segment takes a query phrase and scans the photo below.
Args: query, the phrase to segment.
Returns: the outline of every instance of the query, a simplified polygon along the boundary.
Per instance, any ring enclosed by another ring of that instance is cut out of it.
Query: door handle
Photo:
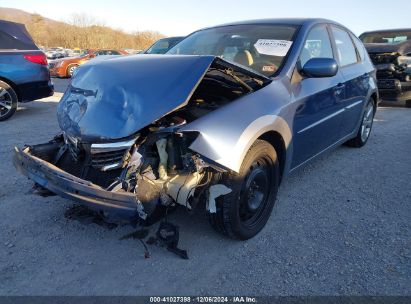
[[[341,83],[340,83],[335,87],[333,88],[335,95],[340,95],[343,91],[345,88],[345,84]]]

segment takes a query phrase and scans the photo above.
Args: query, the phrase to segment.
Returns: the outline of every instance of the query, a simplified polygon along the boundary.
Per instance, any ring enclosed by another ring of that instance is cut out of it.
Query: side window
[[[28,50],[36,50],[37,48],[34,44],[34,43],[31,45],[20,40],[0,30],[0,49],[7,49]]]
[[[322,25],[321,26],[317,26],[312,29],[309,33],[305,42],[304,47],[301,52],[299,60],[300,62],[300,66],[303,67],[308,60],[312,58],[333,58],[333,54],[330,40],[326,26]]]
[[[332,26],[332,31],[335,41],[340,64],[342,67],[347,65],[352,64],[357,62],[357,55],[355,49],[355,48],[349,35],[347,32],[339,28]]]
[[[358,38],[353,35],[351,35],[352,39],[353,40],[359,54],[361,61],[364,61],[366,57],[365,56],[365,48],[363,44]]]

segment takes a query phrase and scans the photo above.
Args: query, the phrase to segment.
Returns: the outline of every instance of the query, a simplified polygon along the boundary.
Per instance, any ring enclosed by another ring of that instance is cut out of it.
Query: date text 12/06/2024
[[[197,297],[170,297],[164,296],[166,297],[150,297],[150,303],[256,303],[258,302],[255,297],[241,296],[223,297],[225,296],[219,297],[212,296],[204,297],[199,296]]]

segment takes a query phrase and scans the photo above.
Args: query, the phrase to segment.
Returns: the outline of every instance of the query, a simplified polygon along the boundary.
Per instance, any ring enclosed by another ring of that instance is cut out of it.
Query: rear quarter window
[[[0,49],[19,50],[36,50],[37,48],[35,45],[26,43],[18,39],[17,39],[10,35],[2,31],[0,31]]]

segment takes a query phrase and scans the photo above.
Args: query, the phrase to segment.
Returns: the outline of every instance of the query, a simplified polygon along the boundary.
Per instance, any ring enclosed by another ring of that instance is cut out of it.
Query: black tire
[[[271,214],[275,201],[278,189],[280,172],[278,160],[276,152],[272,145],[265,141],[261,140],[257,140],[250,148],[241,166],[239,173],[227,173],[223,175],[221,182],[233,191],[229,194],[221,196],[216,199],[216,213],[208,213],[209,220],[214,229],[223,234],[234,239],[246,240],[251,238],[261,231],[267,222]]]
[[[411,100],[406,100],[405,103],[406,108],[411,108]]]
[[[3,121],[8,119],[16,112],[17,108],[18,101],[18,97],[16,93],[12,87],[8,84],[6,82],[0,81],[0,121]]]
[[[356,136],[352,139],[346,142],[346,145],[352,147],[356,147],[358,148],[364,146],[368,140],[369,137],[372,129],[373,121],[376,107],[375,106],[375,102],[373,98],[371,98],[368,102],[364,110],[361,121],[361,124]],[[364,132],[364,128],[369,128],[368,131],[367,135],[365,136]],[[371,116],[372,117],[368,117],[369,111],[372,111]]]
[[[76,68],[77,70],[78,66],[77,64],[71,64],[73,65],[69,65],[67,68],[66,73],[67,77],[71,77],[70,78],[72,77],[75,70]]]

